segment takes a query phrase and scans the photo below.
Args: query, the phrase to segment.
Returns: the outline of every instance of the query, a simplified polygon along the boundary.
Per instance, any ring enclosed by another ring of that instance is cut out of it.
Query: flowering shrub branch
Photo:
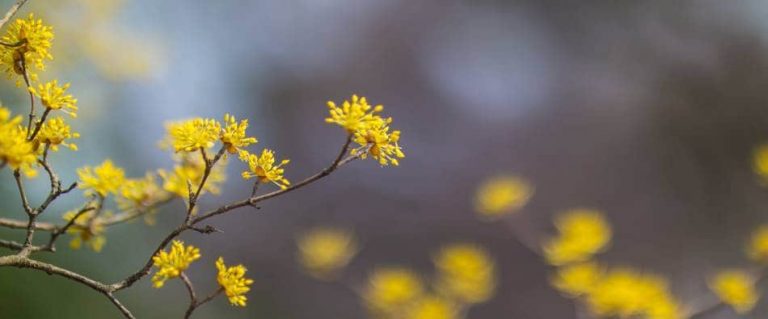
[[[77,100],[67,92],[69,84],[60,85],[56,80],[41,83],[37,72],[45,70],[45,61],[53,59],[49,51],[53,37],[53,29],[31,15],[27,19],[15,19],[0,43],[0,63],[10,79],[16,79],[18,87],[23,83],[30,97],[30,111],[26,125],[22,125],[22,116],[13,116],[8,109],[0,107],[0,168],[10,167],[27,220],[0,217],[0,227],[25,230],[24,242],[0,239],[0,246],[15,251],[12,255],[0,256],[0,266],[31,269],[57,275],[87,286],[108,298],[125,318],[135,318],[131,311],[116,298],[116,293],[133,285],[155,270],[152,280],[154,287],[162,288],[166,281],[178,278],[186,286],[190,301],[183,318],[190,318],[196,309],[223,293],[232,305],[242,307],[246,305],[246,295],[254,281],[246,277],[246,268],[242,265],[227,266],[220,256],[216,262],[218,288],[201,299],[185,271],[201,256],[200,249],[177,240],[180,235],[190,230],[205,234],[216,232],[216,228],[203,223],[209,219],[244,207],[259,208],[258,203],[289,193],[326,177],[344,165],[357,159],[374,158],[383,166],[399,164],[398,160],[405,156],[398,144],[400,131],[389,131],[392,119],[379,116],[383,106],[371,107],[364,97],[355,96],[338,107],[331,101],[328,123],[340,125],[347,133],[346,140],[331,164],[317,173],[292,185],[284,174],[289,160],[276,161],[275,152],[266,148],[257,156],[246,149],[258,139],[247,135],[248,121],[226,114],[222,123],[214,119],[197,118],[167,124],[168,138],[162,143],[173,151],[176,165],[173,169],[147,173],[144,178],[127,178],[123,170],[108,159],[98,166],[87,166],[77,170],[78,182],[64,184],[49,161],[49,153],[58,151],[60,145],[74,151],[78,148],[71,140],[80,137],[62,117],[55,117],[55,113],[66,113],[75,119],[78,109]],[[163,238],[140,269],[118,281],[109,283],[33,258],[36,252],[57,252],[56,244],[63,235],[71,235],[70,248],[77,249],[85,245],[98,253],[106,243],[105,231],[110,227],[142,217],[151,225],[157,209],[181,198],[186,204],[182,222]],[[198,212],[198,205],[204,194],[217,194],[224,178],[225,165],[230,155],[236,155],[248,168],[240,174],[245,180],[254,179],[252,190],[246,198],[204,212]],[[80,207],[64,214],[65,223],[59,224],[36,221],[54,201],[76,189],[83,189],[86,200]],[[32,204],[25,187],[26,179],[36,176],[41,167],[47,174],[50,184],[48,195],[36,206]],[[1,29],[26,1],[18,1],[0,21]],[[48,232],[50,238],[43,244],[35,245],[35,232]],[[260,184],[273,184],[280,189],[262,194],[258,193]],[[107,198],[114,198],[119,211],[114,215],[107,207]],[[37,121],[36,99],[44,109]],[[218,144],[216,153],[209,152]],[[156,183],[158,175],[163,183]]]

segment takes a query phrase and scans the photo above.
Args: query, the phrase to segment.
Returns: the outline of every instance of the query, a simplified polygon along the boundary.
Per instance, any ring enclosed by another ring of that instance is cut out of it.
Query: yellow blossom
[[[377,105],[373,107],[369,105],[366,98],[353,95],[350,101],[345,100],[340,108],[335,102],[331,101],[326,102],[329,109],[329,117],[324,120],[328,123],[334,123],[344,128],[348,133],[353,134],[366,127],[368,123],[379,117],[375,114],[383,110],[383,105]]]
[[[417,300],[407,307],[405,311],[404,319],[459,319],[457,308],[454,304],[447,299],[432,295],[428,295],[417,299]]]
[[[248,119],[242,120],[238,123],[235,117],[229,114],[225,114],[224,121],[225,126],[221,134],[220,139],[229,153],[233,154],[241,148],[257,142],[257,139],[253,137],[248,137],[246,134],[246,130],[248,126]]]
[[[284,177],[284,170],[282,167],[290,162],[288,159],[282,160],[279,165],[275,165],[275,161],[274,151],[268,149],[264,149],[260,156],[246,152],[248,151],[240,151],[239,156],[240,160],[248,164],[249,168],[248,171],[244,171],[242,174],[243,179],[258,178],[259,183],[273,183],[283,189],[287,188],[291,183]]]
[[[8,27],[7,33],[0,40],[6,45],[0,46],[0,60],[4,66],[7,74],[11,77],[24,74],[24,65],[32,81],[36,81],[36,73],[30,70],[30,65],[41,71],[45,69],[44,59],[52,60],[53,58],[49,51],[51,47],[51,42],[54,36],[52,27],[43,24],[42,20],[34,18],[34,14],[30,14],[28,18],[24,19],[17,19],[12,23]]]
[[[462,302],[471,304],[485,302],[493,296],[495,289],[495,264],[486,251],[479,247],[469,244],[455,244],[443,248],[434,258],[434,262],[438,271],[437,288],[444,294]]]
[[[144,216],[145,222],[150,225],[155,223],[153,211],[151,209],[153,205],[160,201],[168,198],[168,194],[162,190],[156,182],[155,175],[151,173],[147,173],[143,178],[136,178],[126,179],[122,186],[120,187],[119,196],[117,200],[118,207],[123,211],[132,211],[136,213],[149,213]]]
[[[188,198],[189,194],[188,182],[192,187],[194,192],[200,184],[205,170],[205,164],[201,157],[187,154],[182,154],[176,158],[178,162],[171,171],[159,170],[158,173],[163,180],[163,189],[182,198]],[[213,167],[205,184],[202,190],[217,195],[220,191],[220,186],[226,179],[226,162],[222,159]]]
[[[31,177],[37,175],[34,167],[37,163],[37,152],[34,143],[27,141],[27,129],[21,126],[22,118],[19,116],[12,117],[10,112],[7,108],[0,107],[0,164],[10,166],[11,169],[23,171],[26,175]]]
[[[579,262],[588,260],[595,254],[601,251],[609,244],[611,237],[611,230],[610,226],[604,219],[601,213],[595,210],[583,209],[575,209],[557,217],[554,223],[560,234],[546,242],[543,248],[546,260],[553,265],[562,265],[575,262]]]
[[[216,266],[218,270],[217,280],[219,284],[224,290],[231,304],[235,306],[245,307],[247,299],[245,295],[250,289],[249,286],[253,283],[252,279],[245,278],[246,268],[242,265],[227,267],[224,263],[223,258],[219,257],[216,262]]]
[[[753,154],[753,168],[756,174],[765,180],[768,179],[768,143],[757,146]]]
[[[557,269],[555,276],[551,280],[552,285],[559,291],[570,297],[577,297],[587,293],[591,292],[601,276],[602,271],[599,265],[594,262],[584,262],[564,266]]]
[[[172,146],[176,152],[180,151],[191,152],[201,149],[207,149],[213,147],[215,143],[219,139],[221,131],[221,124],[217,121],[213,119],[194,118],[190,120],[169,123],[166,125],[170,138]]]
[[[123,169],[114,165],[111,160],[105,160],[101,165],[94,167],[87,166],[82,168],[76,169],[80,180],[79,187],[85,189],[87,193],[96,192],[101,196],[105,196],[111,193],[116,195],[119,189],[125,181],[125,175]]]
[[[752,233],[750,241],[747,247],[747,254],[749,258],[755,261],[763,263],[768,263],[768,225],[761,225],[757,230]]]
[[[385,166],[391,164],[395,166],[399,165],[399,159],[406,157],[398,143],[400,138],[400,131],[396,130],[389,133],[389,125],[393,120],[390,118],[384,119],[376,117],[362,128],[355,132],[353,139],[354,142],[361,146],[352,150],[352,155],[359,155],[363,160],[369,155],[378,161],[380,165]]]
[[[732,307],[738,313],[743,315],[751,311],[757,303],[759,297],[755,287],[756,280],[753,276],[746,272],[741,270],[730,269],[718,273],[710,280],[709,285],[712,290],[722,302]]]
[[[497,219],[509,213],[515,212],[526,204],[533,193],[533,187],[526,181],[520,178],[512,176],[498,176],[485,181],[479,188],[475,197],[475,209],[482,217],[490,219]]]
[[[419,276],[410,270],[397,267],[377,268],[369,278],[368,285],[364,292],[364,296],[366,300],[369,310],[376,314],[389,314],[401,310],[404,306],[408,305],[422,295],[423,291],[423,285]]]
[[[52,110],[60,110],[65,113],[66,113],[73,117],[77,116],[76,112],[78,111],[77,101],[74,97],[66,92],[70,85],[68,82],[62,86],[59,86],[57,80],[53,80],[44,84],[39,84],[37,88],[29,87],[30,92],[38,96],[45,107]]]
[[[50,149],[54,151],[58,151],[58,146],[61,145],[76,151],[77,149],[77,145],[67,141],[67,140],[81,137],[79,133],[71,131],[71,127],[60,117],[56,117],[45,121],[34,140],[38,143],[50,145]]]
[[[353,235],[349,232],[344,230],[333,228],[317,228],[309,231],[298,239],[297,243],[299,250],[299,261],[308,274],[318,279],[325,280],[330,280],[335,278],[338,270],[346,266],[349,262],[357,250]]]
[[[642,317],[656,319],[675,319],[682,318],[680,307],[669,291],[666,279],[650,274],[643,274],[629,268],[617,268],[609,271],[600,279],[587,296],[587,304],[592,313],[600,317],[617,317],[621,318]]]
[[[158,270],[153,277],[152,281],[155,288],[161,288],[164,284],[166,280],[180,276],[180,274],[188,268],[190,264],[201,257],[199,249],[191,245],[185,246],[183,242],[178,240],[174,240],[169,251],[161,250],[152,258],[154,265]]]
[[[70,222],[74,217],[75,219],[74,223],[67,231],[67,233],[74,236],[69,244],[71,249],[80,249],[83,244],[85,244],[96,252],[100,252],[105,244],[106,242],[106,236],[104,236],[105,226],[100,218],[97,217],[95,211],[93,210],[77,215],[77,211],[70,211],[64,214],[63,219]]]

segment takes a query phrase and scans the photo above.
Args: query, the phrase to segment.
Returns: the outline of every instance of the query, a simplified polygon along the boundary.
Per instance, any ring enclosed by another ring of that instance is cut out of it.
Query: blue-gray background
[[[186,234],[181,238],[202,248],[203,257],[190,272],[202,290],[215,287],[213,262],[220,254],[229,262],[245,263],[254,282],[247,309],[232,308],[221,298],[200,309],[197,318],[363,318],[366,313],[353,293],[341,286],[317,282],[302,274],[295,263],[294,237],[314,225],[338,225],[354,229],[365,245],[348,270],[348,280],[359,285],[372,265],[403,264],[430,272],[430,253],[447,242],[470,241],[486,246],[496,259],[500,275],[496,298],[471,310],[468,318],[574,318],[571,304],[547,286],[548,267],[517,243],[508,224],[478,222],[472,213],[472,195],[479,181],[501,172],[524,176],[536,185],[537,194],[524,210],[536,231],[547,232],[552,214],[578,205],[603,209],[615,227],[616,238],[605,262],[632,265],[669,276],[675,294],[693,306],[708,300],[704,278],[717,267],[745,265],[741,245],[757,223],[767,222],[768,190],[760,186],[750,170],[751,149],[768,138],[768,5],[761,1],[506,1],[394,0],[126,1],[109,23],[144,45],[118,51],[148,55],[152,67],[140,76],[126,79],[103,75],[125,63],[123,55],[107,55],[100,70],[89,59],[57,59],[49,64],[68,64],[55,76],[72,84],[72,92],[80,98],[81,115],[72,125],[82,133],[79,152],[63,151],[53,157],[65,180],[74,180],[73,168],[111,158],[133,176],[172,164],[169,155],[156,147],[166,121],[194,116],[222,117],[226,111],[249,120],[261,147],[270,147],[292,160],[286,175],[294,181],[321,169],[333,158],[344,134],[323,122],[326,99],[340,100],[356,92],[384,105],[403,133],[402,144],[407,155],[400,168],[380,168],[373,161],[359,162],[310,187],[264,204],[260,211],[242,210],[214,220],[225,233],[210,235]],[[83,286],[35,271],[0,268],[0,318],[114,318],[119,315],[103,297]],[[177,202],[164,211],[154,228],[135,223],[110,228],[104,252],[62,250],[54,255],[38,256],[105,281],[115,281],[139,268],[163,236],[177,223],[183,205]],[[158,291],[146,280],[118,295],[141,318],[175,318],[186,306],[186,292],[177,281]],[[78,6],[94,6],[94,0],[67,0],[72,6],[30,0],[32,6],[21,11],[41,10],[84,34],[58,37],[54,45],[78,53],[77,39],[102,29],[78,25]],[[246,196],[249,187],[237,177],[241,165],[233,161],[224,195],[204,200],[207,209]],[[4,169],[0,186],[1,216],[23,218],[10,173]],[[27,106],[11,81],[4,82],[2,102],[21,113]],[[78,194],[52,208],[43,219],[58,222],[63,211],[77,203]],[[20,233],[2,230],[3,236],[19,238]],[[711,318],[729,318],[734,315],[725,311]],[[44,181],[31,189],[44,191]],[[754,314],[768,313],[764,304]]]

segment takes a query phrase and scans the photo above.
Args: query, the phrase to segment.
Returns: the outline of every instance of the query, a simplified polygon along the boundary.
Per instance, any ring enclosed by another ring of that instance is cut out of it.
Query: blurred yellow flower
[[[10,78],[24,73],[24,65],[32,81],[36,81],[36,73],[30,70],[30,66],[34,66],[39,71],[45,70],[44,59],[52,60],[53,58],[50,53],[51,43],[54,36],[52,26],[44,25],[41,19],[35,19],[32,13],[25,19],[17,19],[8,26],[7,32],[0,40],[6,45],[0,46],[0,60],[4,66]]]
[[[340,108],[334,101],[328,101],[327,105],[329,109],[329,117],[324,120],[328,123],[333,123],[338,125],[345,129],[348,133],[352,134],[366,127],[368,123],[380,116],[375,114],[380,112],[384,109],[382,105],[371,106],[365,97],[360,97],[353,95],[350,100],[345,100]]]
[[[241,120],[238,124],[235,117],[229,114],[225,114],[224,121],[225,126],[222,132],[220,139],[225,146],[228,152],[232,154],[236,153],[241,148],[257,142],[257,139],[253,137],[248,137],[246,134],[246,130],[248,126],[248,119]]]
[[[755,150],[753,156],[753,169],[757,175],[764,179],[768,178],[768,143],[757,146]]]
[[[174,240],[169,251],[161,250],[152,258],[154,265],[158,270],[152,278],[152,281],[155,288],[162,288],[166,280],[180,276],[182,272],[186,270],[190,264],[201,257],[199,249],[191,245],[185,246],[183,242],[178,240]]]
[[[722,302],[732,307],[738,313],[743,315],[751,311],[757,303],[759,297],[758,293],[755,289],[755,285],[756,279],[748,273],[741,270],[732,269],[718,272],[709,282],[709,286]]]
[[[61,145],[76,151],[77,149],[77,145],[66,141],[70,139],[79,138],[80,134],[76,132],[72,132],[70,125],[65,122],[62,117],[56,117],[45,121],[35,139],[35,142],[42,144],[50,145],[50,149],[54,151],[58,151],[58,146]]]
[[[458,310],[455,305],[448,300],[447,299],[432,295],[427,295],[419,298],[410,305],[409,305],[405,311],[404,319],[459,319]]]
[[[216,141],[219,140],[221,131],[221,124],[217,121],[213,119],[194,118],[194,119],[176,122],[171,122],[166,125],[172,147],[177,152],[183,151],[188,152],[192,152],[201,149],[207,149],[213,147]]]
[[[35,176],[36,174],[34,167],[37,163],[37,152],[33,143],[27,140],[27,129],[21,126],[22,119],[20,115],[12,117],[10,111],[6,108],[0,106],[0,166],[5,165],[9,166],[14,170],[21,170],[28,176]]]
[[[282,160],[279,165],[275,165],[275,160],[274,151],[268,149],[264,149],[260,156],[241,150],[239,154],[240,160],[248,164],[249,170],[242,172],[243,179],[257,178],[259,183],[272,183],[285,190],[291,183],[284,177],[284,171],[283,166],[291,162],[287,159]]]
[[[218,271],[217,281],[224,290],[230,302],[233,306],[245,307],[247,299],[245,295],[250,289],[249,286],[253,283],[252,279],[245,278],[245,274],[247,270],[243,265],[239,265],[227,267],[224,263],[223,257],[219,257],[216,262],[216,266]]]
[[[608,271],[596,284],[586,298],[587,303],[593,314],[602,317],[610,317],[629,318],[636,317],[674,319],[682,318],[682,312],[678,304],[669,291],[667,283],[663,278],[648,274],[644,274],[628,268],[620,268]]]
[[[299,260],[301,265],[308,274],[318,279],[325,280],[330,280],[335,279],[338,274],[338,270],[346,266],[356,252],[357,249],[353,235],[349,232],[341,229],[324,227],[311,230],[299,237],[297,243],[299,251]]]
[[[111,193],[116,195],[119,189],[125,181],[125,175],[123,169],[114,165],[111,160],[105,160],[101,165],[94,167],[87,166],[77,169],[77,172],[80,180],[79,187],[86,190],[86,193],[96,192],[101,196],[105,196]]]
[[[475,210],[483,217],[489,219],[497,219],[509,213],[515,212],[524,206],[533,194],[533,187],[526,181],[520,178],[512,176],[498,176],[485,181],[479,188],[475,197]]]
[[[591,292],[602,276],[602,268],[595,262],[591,261],[566,265],[557,269],[555,276],[551,280],[552,285],[559,291],[570,297],[577,297]]]
[[[101,251],[106,242],[106,235],[104,237],[105,227],[100,218],[97,218],[95,211],[88,211],[78,216],[76,211],[69,211],[64,214],[63,219],[70,222],[76,216],[74,223],[67,231],[67,233],[74,236],[70,243],[70,248],[75,249],[80,249],[83,244],[85,244],[97,253]]]
[[[178,162],[171,171],[159,170],[158,173],[163,181],[163,189],[182,198],[187,199],[190,191],[188,187],[188,181],[191,185],[194,192],[200,184],[205,170],[205,163],[201,157],[190,154],[181,154],[174,158]],[[226,162],[222,159],[213,167],[205,184],[202,190],[214,194],[218,194],[220,190],[220,186],[226,179]]]
[[[159,187],[156,181],[155,175],[148,172],[143,178],[133,178],[127,179],[121,187],[117,199],[117,204],[121,211],[138,213],[143,212],[150,212],[144,216],[145,222],[150,225],[155,224],[154,215],[149,211],[155,203],[169,198],[169,194]]]
[[[747,254],[749,258],[755,261],[763,263],[768,263],[768,225],[763,225],[759,227],[752,233],[750,241],[747,246]]]
[[[552,238],[545,243],[543,249],[546,260],[553,265],[562,265],[575,262],[580,262],[588,260],[595,254],[601,251],[609,244],[612,234],[610,226],[605,220],[599,211],[587,209],[574,209],[565,213],[555,218],[555,225],[559,232],[558,236]]]
[[[73,117],[77,117],[77,100],[71,95],[66,92],[70,85],[68,82],[62,86],[59,86],[57,80],[53,80],[44,84],[39,84],[37,90],[33,87],[29,87],[28,90],[39,97],[43,105],[47,108],[53,110],[60,110],[63,112],[68,114]]]
[[[438,291],[447,296],[461,302],[471,304],[485,302],[493,296],[496,283],[495,264],[486,251],[479,247],[471,244],[455,244],[443,248],[434,258],[434,262],[438,271],[436,286]]]
[[[381,315],[390,314],[401,310],[422,295],[423,291],[423,285],[419,276],[412,271],[404,268],[394,267],[388,267],[386,268],[378,268],[370,275],[368,285],[363,294],[369,309],[374,315]]]

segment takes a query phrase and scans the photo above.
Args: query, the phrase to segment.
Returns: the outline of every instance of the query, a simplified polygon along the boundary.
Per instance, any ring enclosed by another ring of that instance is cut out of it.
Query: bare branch
[[[2,19],[0,19],[0,28],[2,28],[17,12],[28,0],[19,0],[8,10]]]

